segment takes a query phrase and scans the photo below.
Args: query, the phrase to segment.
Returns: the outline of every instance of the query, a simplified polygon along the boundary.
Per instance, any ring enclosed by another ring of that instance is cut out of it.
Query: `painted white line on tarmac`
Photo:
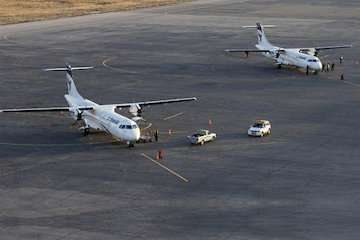
[[[342,81],[345,83],[356,87],[360,87],[360,84],[358,84],[348,81]],[[340,81],[341,81],[341,80],[340,79]]]
[[[169,120],[175,118],[184,114],[184,112],[181,112],[173,115],[171,115],[167,117],[163,118],[163,120],[166,120],[164,121]]]
[[[178,173],[174,171],[162,164],[152,158],[144,153],[142,153],[141,156],[142,156],[156,164],[162,168],[166,170],[173,175],[177,177],[183,181],[185,182],[189,182],[189,180],[182,176]]]
[[[131,74],[137,74],[139,73],[135,71],[131,71],[123,70],[119,68],[110,66],[108,63],[109,62],[117,58],[115,57],[111,57],[109,58],[108,58],[102,61],[102,65],[107,68],[112,69],[112,70],[121,72]]]

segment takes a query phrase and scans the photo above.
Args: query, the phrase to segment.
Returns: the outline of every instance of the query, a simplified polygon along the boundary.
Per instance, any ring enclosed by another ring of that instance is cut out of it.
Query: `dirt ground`
[[[129,10],[140,8],[150,7],[173,4],[190,0],[60,0],[15,0],[17,1],[0,0],[0,25],[32,21],[36,21],[48,19],[52,19],[67,16],[74,16],[83,15],[91,13],[120,11]]]

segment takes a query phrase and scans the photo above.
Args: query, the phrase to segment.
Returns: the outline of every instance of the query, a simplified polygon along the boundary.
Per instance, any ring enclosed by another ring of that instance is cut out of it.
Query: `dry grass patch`
[[[0,0],[0,24],[5,24],[52,19],[67,16],[74,16],[83,15],[95,12],[106,12],[130,10],[141,8],[166,5],[189,1],[190,0]]]

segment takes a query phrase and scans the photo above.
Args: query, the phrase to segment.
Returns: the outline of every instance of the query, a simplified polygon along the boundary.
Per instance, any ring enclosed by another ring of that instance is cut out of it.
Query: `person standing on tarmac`
[[[339,63],[342,64],[344,59],[343,56],[340,56],[339,59]]]
[[[331,71],[334,71],[335,69],[335,63],[332,63],[331,66]]]
[[[156,129],[154,133],[154,137],[156,142],[158,142],[159,138],[158,140],[159,136],[159,133],[157,129]]]

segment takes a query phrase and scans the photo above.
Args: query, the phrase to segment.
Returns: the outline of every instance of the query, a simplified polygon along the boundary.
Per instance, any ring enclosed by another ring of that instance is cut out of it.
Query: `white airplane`
[[[279,69],[283,65],[295,66],[297,67],[306,69],[308,74],[310,69],[316,73],[322,70],[323,65],[318,57],[317,57],[320,50],[325,50],[343,48],[349,48],[353,46],[351,45],[323,46],[324,47],[299,48],[283,48],[272,45],[267,39],[264,31],[264,27],[260,23],[256,23],[257,32],[258,40],[258,44],[255,45],[256,49],[228,49],[224,51],[229,53],[236,52],[244,52],[247,57],[250,52],[260,52],[265,56],[272,59],[278,66]],[[252,26],[244,26],[244,28],[254,27]]]
[[[72,67],[67,64],[65,68],[59,68],[45,69],[45,71],[65,71],[66,74],[68,93],[64,95],[69,107],[57,107],[35,108],[11,109],[0,109],[0,113],[29,112],[57,112],[68,111],[70,114],[76,121],[83,120],[85,126],[81,128],[84,132],[84,136],[88,134],[90,129],[104,131],[113,136],[117,140],[126,142],[129,147],[134,147],[134,143],[140,138],[140,129],[136,122],[137,120],[142,119],[141,117],[142,107],[146,106],[171,103],[198,100],[194,97],[188,98],[181,98],[151,101],[127,103],[100,105],[82,97],[77,90],[72,75],[73,70],[82,70],[91,69],[94,67]],[[118,108],[129,108],[129,112],[135,117],[130,119],[114,111]]]

